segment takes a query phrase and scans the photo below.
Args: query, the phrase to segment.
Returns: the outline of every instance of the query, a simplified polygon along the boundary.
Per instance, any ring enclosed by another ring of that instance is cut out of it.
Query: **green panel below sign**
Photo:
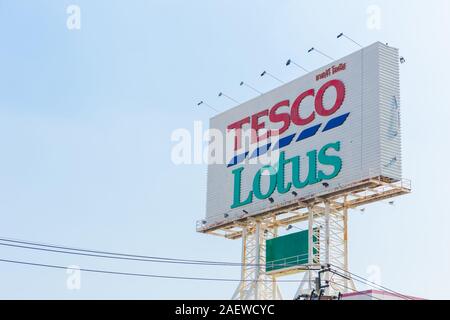
[[[271,239],[266,241],[266,272],[277,271],[297,266],[308,264],[308,253],[309,249],[308,240],[308,232],[307,230]]]

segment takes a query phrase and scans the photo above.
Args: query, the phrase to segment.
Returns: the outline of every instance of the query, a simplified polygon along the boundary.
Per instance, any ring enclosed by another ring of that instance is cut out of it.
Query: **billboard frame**
[[[407,179],[403,179],[399,181],[392,181],[392,179],[385,177],[374,177],[369,179],[365,179],[345,187],[332,190],[307,198],[303,198],[297,199],[283,203],[269,211],[265,210],[252,214],[245,214],[239,219],[229,222],[222,221],[215,224],[207,224],[204,219],[196,221],[196,231],[202,233],[210,234],[223,237],[230,239],[238,239],[242,237],[242,227],[248,221],[254,219],[264,219],[269,217],[275,220],[274,225],[281,226],[287,226],[291,224],[307,220],[307,215],[303,211],[312,205],[323,200],[328,200],[334,203],[334,206],[339,209],[346,208],[350,209],[387,199],[407,194],[411,192],[411,181]]]

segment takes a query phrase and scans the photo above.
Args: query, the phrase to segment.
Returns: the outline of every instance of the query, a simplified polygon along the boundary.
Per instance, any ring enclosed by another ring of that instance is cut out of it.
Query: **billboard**
[[[215,155],[208,165],[206,217],[203,221],[205,228],[211,227],[267,212],[292,201],[311,198],[337,192],[365,179],[381,177],[394,181],[401,180],[401,155],[399,65],[398,50],[378,42],[358,51],[216,116],[210,119],[210,128],[226,136],[224,146],[210,145],[210,155]],[[223,154],[223,161],[219,160],[218,154]],[[210,141],[219,141],[217,136]]]

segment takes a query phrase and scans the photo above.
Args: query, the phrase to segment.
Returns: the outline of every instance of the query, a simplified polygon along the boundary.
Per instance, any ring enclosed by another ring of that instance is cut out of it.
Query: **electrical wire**
[[[374,282],[372,282],[368,280],[363,277],[349,271],[347,271],[337,265],[331,264],[333,266],[343,271],[341,272],[347,273],[351,275],[353,279],[370,287],[380,290],[384,290],[392,294],[407,300],[414,300],[414,299],[410,297],[400,293],[392,289],[385,287]],[[335,271],[332,272],[335,272],[342,277],[344,276],[340,274]]]
[[[61,249],[73,251],[85,252],[99,254],[103,254],[108,255],[129,257],[138,258],[159,260],[174,261],[199,262],[197,263],[216,263],[220,264],[224,263],[228,264],[228,262],[218,262],[202,260],[183,259],[162,257],[141,255],[132,254],[124,253],[120,253],[108,251],[104,251],[88,249],[77,248],[59,245],[42,243],[40,242],[36,242],[25,240],[14,239],[8,238],[0,238],[0,241],[16,243],[24,244],[42,247]]]
[[[374,282],[372,282],[368,280],[363,277],[348,271],[346,271],[342,268],[338,266],[334,265],[332,266],[336,267],[341,270],[345,273],[347,273],[353,276],[352,279],[364,284],[375,289],[382,290],[384,290],[392,294],[407,300],[415,300],[410,297],[400,293],[392,289],[385,287]]]
[[[154,274],[136,273],[116,271],[96,269],[67,267],[59,265],[38,263],[26,261],[11,260],[5,259],[0,259],[0,262],[23,265],[39,267],[56,269],[71,270],[94,273],[108,274],[112,275],[131,276],[151,278],[171,279],[176,280],[187,280],[204,281],[227,282],[271,282],[274,280],[258,280],[242,279],[220,278],[194,277],[181,276],[177,276]],[[295,283],[302,282],[306,282],[309,280],[278,280],[278,282],[288,282]]]
[[[5,246],[18,248],[56,253],[75,255],[100,258],[147,262],[175,264],[194,265],[217,266],[235,266],[242,267],[242,263],[219,261],[203,260],[185,259],[162,257],[113,252],[88,249],[83,249],[51,244],[46,244],[37,242],[6,238],[2,237],[0,240],[1,241],[10,243],[0,243],[1,246]],[[370,281],[360,276],[345,270],[337,265],[331,265],[353,276],[355,280],[368,286],[377,289],[382,289],[404,299],[412,300],[412,298],[388,288]],[[105,271],[105,273],[120,274],[128,275],[128,272]],[[35,264],[30,262],[22,262],[25,264],[41,266],[51,266],[49,265]],[[286,264],[272,264],[271,267],[286,266]],[[85,271],[92,272],[102,272],[102,270],[96,270],[85,269]],[[263,266],[260,264],[246,264],[246,266]],[[12,260],[0,260],[0,262],[12,262]],[[342,277],[345,276],[336,271],[332,271]],[[233,279],[223,280],[226,281],[241,281]],[[314,270],[313,268],[305,267],[305,270]],[[53,267],[67,269],[66,267],[60,266]],[[299,282],[298,280],[286,281],[289,282]],[[307,256],[308,254],[298,255],[300,256]],[[15,263],[21,263],[19,260]],[[170,279],[171,275],[166,277]],[[160,276],[164,278],[165,276]]]
[[[384,300],[376,297],[363,292],[358,291],[352,288],[336,282],[329,280],[329,283],[335,284],[335,285],[343,287],[352,291],[356,293],[360,293],[359,294],[367,296],[377,300]]]
[[[136,261],[161,263],[178,264],[197,265],[220,266],[236,266],[241,267],[243,263],[223,262],[203,260],[181,259],[160,257],[128,254],[113,252],[94,250],[80,249],[56,245],[45,244],[28,241],[0,238],[0,241],[11,243],[0,243],[1,246],[15,247],[18,248],[51,252],[92,257],[101,258]],[[275,263],[270,265],[271,267],[286,266],[286,264],[277,264]],[[265,266],[267,265],[253,264],[245,264],[248,266]],[[298,255],[297,257],[308,256],[307,252],[306,254]],[[23,245],[11,244],[12,243],[26,244],[27,246]],[[305,270],[313,270],[310,268],[305,268]],[[30,245],[35,247],[28,246]],[[46,249],[51,248],[53,249]],[[58,250],[63,249],[65,250]]]
[[[175,264],[197,265],[218,266],[242,266],[242,264],[221,263],[217,262],[203,263],[198,262],[178,261],[168,260],[170,261],[156,259],[156,260],[140,258],[134,258],[117,256],[113,256],[98,254],[94,254],[75,252],[61,250],[33,247],[21,245],[9,244],[0,242],[0,246],[4,246],[25,249],[35,250],[56,253],[68,254],[72,255],[85,256],[91,257],[113,259],[146,262],[164,263]],[[270,265],[270,267],[275,267],[286,266],[286,264],[279,264],[275,263]],[[260,265],[255,265],[247,264],[247,266],[262,266]],[[313,270],[310,268],[305,268],[305,270]],[[266,267],[266,264],[262,265]],[[300,255],[298,256],[304,256]]]
[[[133,261],[150,262],[160,263],[177,264],[203,265],[223,266],[215,263],[209,263],[189,262],[183,261],[163,260],[159,259],[139,258],[126,257],[118,256],[114,256],[99,254],[84,253],[73,251],[68,251],[53,249],[34,247],[21,245],[2,243],[0,243],[0,246],[4,246],[25,249],[35,250],[47,252],[67,254],[80,256],[84,256],[91,257],[112,259]]]

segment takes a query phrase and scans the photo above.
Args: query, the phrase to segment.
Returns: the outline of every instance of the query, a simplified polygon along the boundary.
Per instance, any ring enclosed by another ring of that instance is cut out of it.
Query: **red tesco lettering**
[[[273,134],[277,133],[281,135],[289,129],[291,122],[298,126],[304,126],[309,124],[316,118],[316,114],[325,117],[329,116],[337,112],[344,102],[346,89],[344,83],[340,80],[336,80],[327,81],[317,92],[312,88],[300,94],[294,101],[291,106],[289,100],[284,100],[276,104],[269,109],[266,109],[236,122],[227,127],[228,131],[235,130],[234,151],[239,150],[242,146],[242,131],[245,125],[249,125],[252,130],[251,139],[252,144],[268,139]],[[331,108],[326,108],[323,103],[324,95],[332,86],[336,91],[336,100]],[[269,122],[282,124],[281,128],[277,130],[268,130],[263,134],[257,134],[260,130],[265,128],[264,118],[268,118]],[[300,116],[301,106],[311,101],[314,102],[314,110],[307,116]]]

